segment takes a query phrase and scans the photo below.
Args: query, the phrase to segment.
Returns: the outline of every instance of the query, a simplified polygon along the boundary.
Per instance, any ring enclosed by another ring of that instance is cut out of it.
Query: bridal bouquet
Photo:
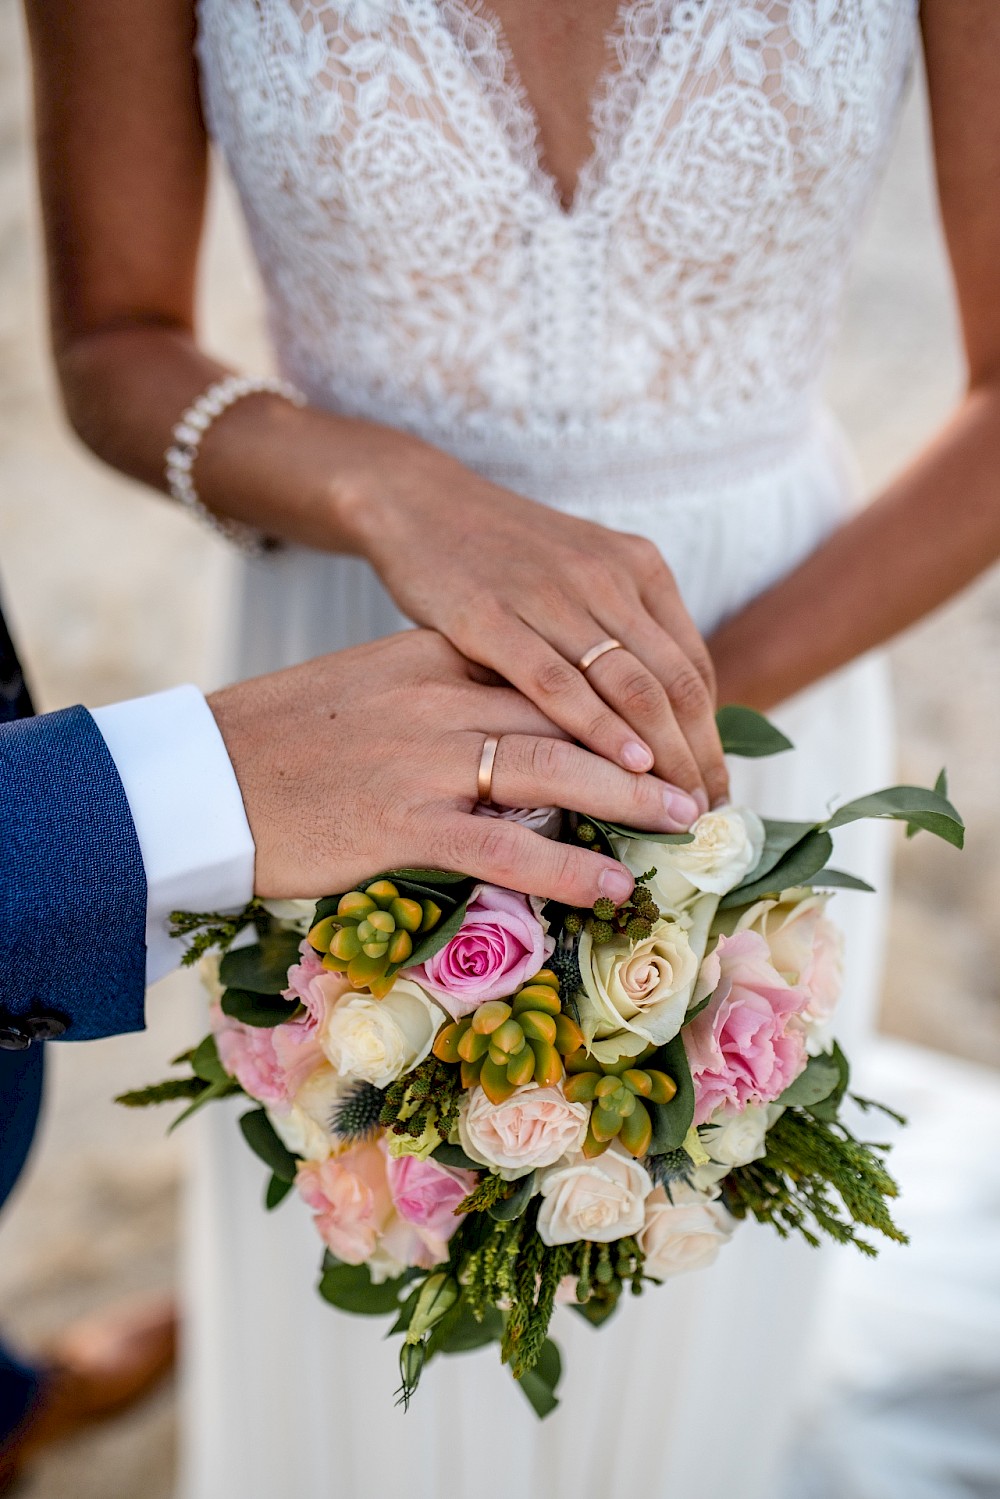
[[[558,1302],[598,1325],[614,1311],[622,1295],[708,1265],[746,1216],[817,1244],[821,1234],[874,1254],[864,1229],[902,1241],[887,1204],[897,1190],[883,1163],[887,1146],[861,1142],[841,1116],[849,1085],[848,1061],[830,1031],[841,973],[841,936],[825,911],[831,890],[871,888],[830,865],[833,830],[863,817],[897,818],[961,846],[964,831],[941,778],[934,791],[901,786],[850,802],[819,823],[772,821],[735,805],[703,815],[686,835],[649,835],[555,808],[508,813],[547,835],[611,851],[637,875],[631,899],[576,910],[436,870],[401,869],[316,902],[255,902],[236,919],[177,914],[174,924],[204,967],[211,996],[211,1034],[180,1059],[189,1074],[124,1097],[131,1105],[189,1097],[186,1113],[236,1093],[254,1101],[240,1121],[244,1137],[270,1170],[265,1206],[274,1208],[292,1191],[311,1213],[325,1253],[318,1291],[344,1311],[391,1316],[401,1337],[401,1396],[408,1401],[431,1357],[495,1342],[539,1416],[553,1409],[561,1359],[547,1329]],[[748,709],[724,709],[719,724],[728,753],[760,755],[791,748],[783,735]]]

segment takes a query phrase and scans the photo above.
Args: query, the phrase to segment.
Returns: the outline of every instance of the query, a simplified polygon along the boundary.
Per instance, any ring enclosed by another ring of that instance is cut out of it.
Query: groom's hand
[[[678,825],[669,808],[673,791],[653,776],[632,774],[567,741],[540,711],[509,686],[493,684],[434,632],[413,630],[225,689],[208,698],[236,772],[256,846],[255,890],[262,897],[315,897],[350,888],[360,880],[394,867],[432,866],[467,873],[483,880],[585,907],[604,894],[620,902],[632,892],[633,876],[617,861],[579,847],[559,844],[510,821],[474,816],[480,759],[487,736],[499,737],[492,779],[493,802],[506,807],[562,806],[648,830],[676,832]]]

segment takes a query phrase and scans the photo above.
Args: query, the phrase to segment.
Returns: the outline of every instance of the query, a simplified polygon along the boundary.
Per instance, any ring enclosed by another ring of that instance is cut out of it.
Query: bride
[[[960,588],[997,554],[1000,537],[1000,195],[1000,11],[991,0],[924,0],[922,15],[943,209],[964,319],[971,382],[950,426],[887,491],[856,512],[852,463],[818,393],[851,250],[890,142],[919,27],[914,0],[408,0],[122,0],[28,0],[58,370],[69,416],[84,441],[111,463],[212,516],[251,548],[242,564],[233,669],[243,675],[394,630],[404,616],[435,628],[532,698],[569,733],[637,773],[653,767],[674,786],[677,825],[728,793],[711,711],[716,697],[780,709],[800,756],[740,772],[732,791],[775,816],[800,817],[889,777],[887,689],[874,648]],[[746,1227],[718,1266],[649,1294],[597,1334],[565,1311],[557,1334],[570,1354],[561,1410],[540,1427],[489,1350],[434,1368],[409,1415],[391,1410],[395,1356],[376,1326],[326,1309],[314,1296],[315,1233],[294,1203],[265,1218],[258,1167],[225,1117],[207,1120],[199,1145],[188,1258],[188,1372],[183,1499],[367,1499],[375,1494],[580,1497],[638,1492],[691,1499],[769,1495],[803,1383],[823,1258]],[[267,289],[274,346],[287,386],[236,383],[198,346],[192,310],[210,135],[235,177]],[[837,898],[851,934],[843,1028],[852,1044],[866,1025],[878,974],[879,907],[848,893]],[[872,832],[855,831],[847,866],[877,879],[884,851]]]

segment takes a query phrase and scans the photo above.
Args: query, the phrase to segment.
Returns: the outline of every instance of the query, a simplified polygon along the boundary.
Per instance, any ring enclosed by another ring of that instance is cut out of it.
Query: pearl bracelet
[[[228,408],[249,395],[264,393],[278,395],[300,408],[307,403],[304,394],[286,381],[276,378],[255,378],[230,375],[209,386],[185,411],[172,432],[172,444],[165,454],[165,473],[170,495],[214,530],[249,554],[257,554],[265,548],[263,538],[252,528],[237,521],[221,518],[209,510],[200,499],[193,478],[193,471],[205,433]]]

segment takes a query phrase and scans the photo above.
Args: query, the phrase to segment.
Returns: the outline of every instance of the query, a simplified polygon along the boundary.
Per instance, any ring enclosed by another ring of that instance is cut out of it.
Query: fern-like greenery
[[[725,1203],[737,1217],[753,1216],[760,1222],[772,1225],[783,1238],[797,1231],[813,1246],[819,1245],[821,1232],[840,1243],[852,1243],[865,1255],[875,1256],[876,1247],[858,1233],[858,1228],[869,1228],[898,1243],[908,1240],[892,1219],[887,1202],[898,1196],[898,1187],[883,1163],[887,1147],[860,1142],[843,1123],[822,1121],[803,1109],[789,1108],[768,1131],[766,1156],[731,1172],[723,1184]]]
[[[188,946],[181,960],[182,966],[193,966],[208,952],[214,949],[226,952],[238,934],[267,915],[261,903],[254,899],[238,914],[173,911],[169,918],[169,935],[177,939],[188,938]]]

